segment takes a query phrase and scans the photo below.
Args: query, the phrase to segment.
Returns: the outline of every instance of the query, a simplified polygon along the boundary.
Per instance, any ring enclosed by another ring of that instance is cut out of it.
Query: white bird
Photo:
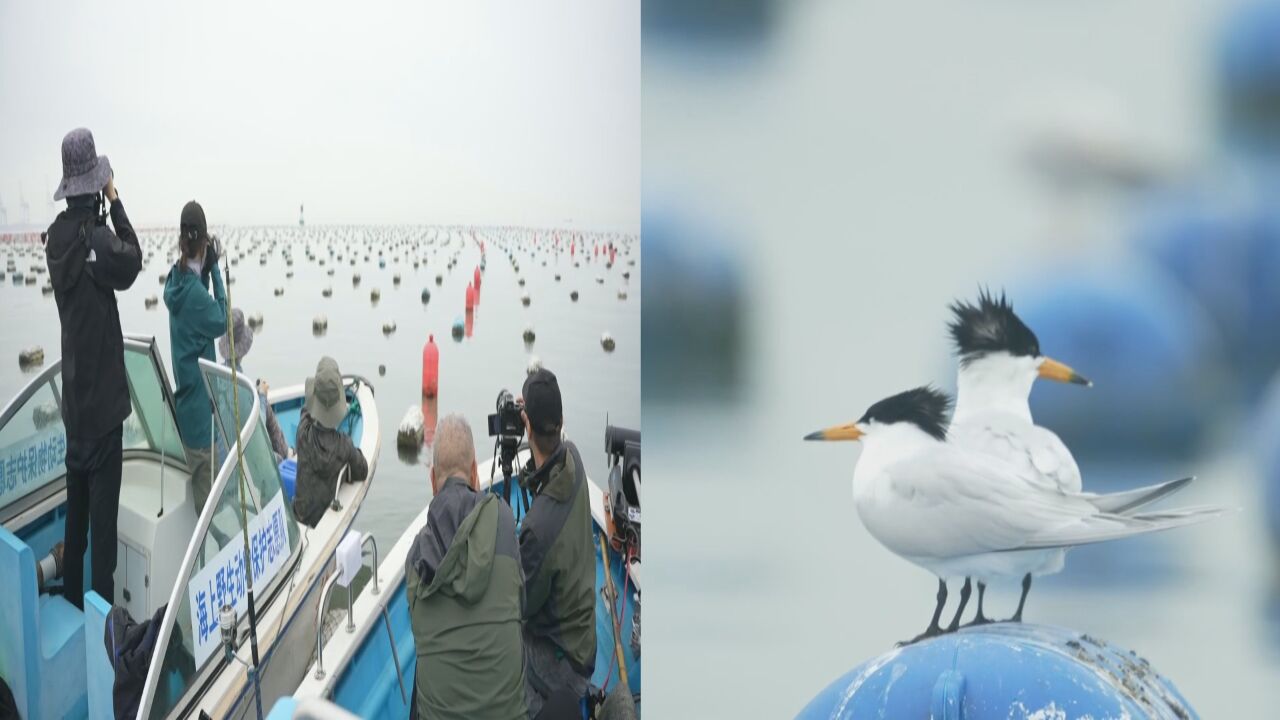
[[[1101,510],[1096,497],[1049,488],[1014,465],[994,455],[974,451],[947,441],[946,431],[950,397],[930,387],[920,387],[874,403],[858,421],[808,434],[806,440],[860,440],[864,446],[853,475],[853,493],[856,510],[870,533],[888,549],[939,577],[937,605],[929,626],[916,640],[944,632],[938,623],[947,597],[947,580],[971,577],[990,578],[1016,577],[1024,572],[1026,555],[1138,535],[1199,522],[1223,513],[1223,508],[1187,508],[1171,511],[1122,515]]]
[[[958,301],[951,305],[953,318],[948,327],[958,356],[957,399],[947,435],[949,441],[967,449],[995,455],[1012,465],[1023,477],[1046,488],[1067,493],[1082,492],[1081,472],[1070,451],[1055,433],[1034,423],[1029,404],[1030,390],[1038,378],[1087,386],[1093,385],[1067,365],[1042,354],[1037,336],[1014,312],[1008,298],[981,291],[976,305]],[[1190,477],[1124,492],[1088,496],[1096,507],[1107,512],[1129,514],[1188,485]],[[1033,576],[1051,575],[1063,569],[1066,550],[1061,548],[1022,554],[1022,594],[1012,620],[1020,621]],[[988,577],[978,577],[978,603],[975,624],[988,622],[982,608]],[[966,577],[957,614],[948,629],[956,629],[971,589]]]

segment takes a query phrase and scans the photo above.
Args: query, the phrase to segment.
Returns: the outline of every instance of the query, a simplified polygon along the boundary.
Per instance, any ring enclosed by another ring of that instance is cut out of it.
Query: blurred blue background
[[[1036,584],[1027,604],[1028,620],[1071,627],[1134,649],[1172,680],[1204,718],[1273,716],[1267,688],[1280,674],[1280,172],[1280,5],[1133,0],[1106,3],[670,1],[643,4],[644,254],[644,417],[651,468],[649,562],[648,711],[666,717],[791,717],[832,680],[922,628],[934,604],[934,579],[877,545],[856,517],[849,487],[858,447],[802,443],[805,432],[857,418],[874,400],[929,381],[952,389],[955,369],[945,331],[948,301],[1005,288],[1047,353],[1095,380],[1092,389],[1040,383],[1031,396],[1036,420],[1059,433],[1081,464],[1086,490],[1107,491],[1193,474],[1201,479],[1169,504],[1224,503],[1242,512],[1210,525],[1072,552],[1065,572]],[[1017,602],[1016,586],[989,593],[991,613],[1006,617]]]

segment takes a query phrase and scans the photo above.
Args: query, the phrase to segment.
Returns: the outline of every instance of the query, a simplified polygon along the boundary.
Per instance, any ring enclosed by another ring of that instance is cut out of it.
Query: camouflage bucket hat
[[[53,196],[55,201],[71,196],[94,194],[102,190],[112,176],[112,170],[108,157],[97,155],[94,139],[91,132],[85,128],[78,128],[67,133],[63,140],[61,149],[62,157],[63,177]]]
[[[305,391],[304,409],[320,424],[331,429],[336,429],[347,414],[348,408],[343,387],[343,381],[336,361],[330,357],[326,356],[319,361],[315,375],[306,379],[304,387]]]

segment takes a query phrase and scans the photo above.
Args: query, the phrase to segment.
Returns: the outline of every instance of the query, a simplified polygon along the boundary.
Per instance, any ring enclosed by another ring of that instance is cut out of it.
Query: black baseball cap
[[[191,234],[198,238],[208,239],[206,220],[202,206],[197,201],[191,200],[183,207],[180,222],[180,229],[183,235]]]
[[[542,368],[527,377],[522,390],[525,411],[533,431],[542,434],[549,434],[558,431],[563,421],[562,399],[556,376],[549,370]]]

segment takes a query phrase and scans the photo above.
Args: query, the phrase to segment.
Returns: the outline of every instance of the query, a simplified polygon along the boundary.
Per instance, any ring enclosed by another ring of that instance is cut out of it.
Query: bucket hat
[[[335,430],[346,415],[348,410],[341,375],[336,361],[326,355],[318,363],[315,375],[306,379],[304,408],[319,424]]]
[[[53,196],[55,201],[71,196],[95,194],[103,189],[113,173],[108,157],[97,155],[94,139],[91,132],[86,128],[76,128],[66,134],[62,142],[61,152],[62,158],[62,178]]]
[[[251,348],[254,337],[253,329],[246,324],[244,314],[241,309],[235,308],[232,312],[232,332],[224,335],[218,340],[218,345],[221,356],[225,359],[231,360],[231,349],[229,338],[234,339],[234,346],[237,359],[242,361]]]

